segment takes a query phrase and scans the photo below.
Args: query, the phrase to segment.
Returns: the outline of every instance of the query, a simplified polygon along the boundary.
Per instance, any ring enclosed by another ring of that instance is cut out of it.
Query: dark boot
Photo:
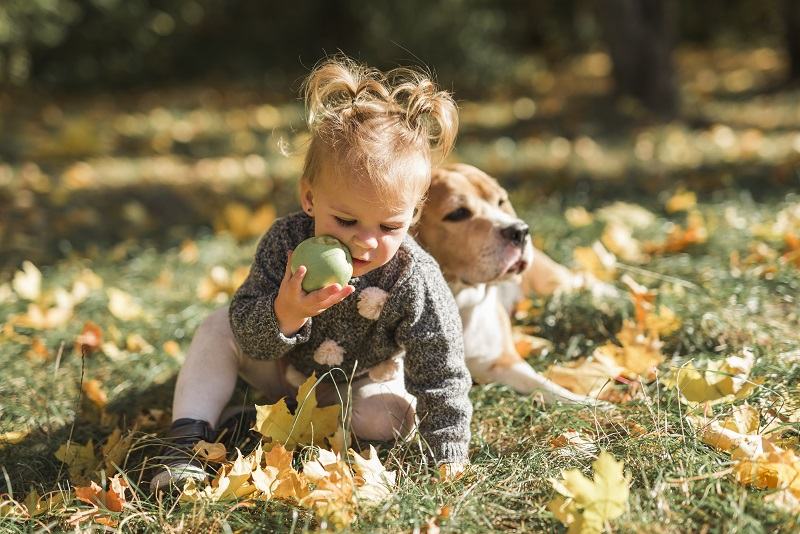
[[[190,479],[194,479],[199,482],[204,481],[207,475],[202,462],[196,458],[196,454],[193,449],[194,445],[200,441],[206,441],[210,443],[215,440],[216,433],[207,421],[186,418],[182,418],[173,422],[165,438],[166,443],[162,446],[159,455],[152,459],[157,463],[156,474],[151,478],[150,488],[153,493],[159,490],[182,490],[186,482]]]

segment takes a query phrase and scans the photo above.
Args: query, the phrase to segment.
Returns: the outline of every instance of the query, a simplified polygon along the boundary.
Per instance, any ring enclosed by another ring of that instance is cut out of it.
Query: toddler
[[[468,461],[469,426],[472,409],[468,396],[471,380],[464,361],[461,325],[457,307],[436,262],[408,235],[429,186],[433,154],[443,157],[451,149],[457,129],[457,107],[448,93],[439,90],[426,76],[405,68],[382,74],[343,57],[324,62],[312,71],[304,85],[311,139],[300,183],[301,211],[276,220],[260,242],[248,277],[235,294],[229,308],[212,313],[196,332],[177,380],[173,406],[173,423],[168,436],[173,446],[162,457],[163,467],[150,482],[153,490],[171,483],[181,486],[188,478],[205,478],[203,468],[191,458],[191,446],[199,440],[213,441],[214,429],[240,375],[273,402],[285,396],[292,399],[304,379],[314,373],[319,377],[338,367],[331,380],[319,383],[316,394],[321,405],[341,402],[335,382],[351,388],[351,431],[361,439],[386,440],[409,434],[417,421],[431,458],[451,472],[460,470]],[[351,250],[354,276],[344,288],[337,283],[306,294],[301,288],[305,265],[290,273],[291,250],[308,237],[323,235],[335,236]]]

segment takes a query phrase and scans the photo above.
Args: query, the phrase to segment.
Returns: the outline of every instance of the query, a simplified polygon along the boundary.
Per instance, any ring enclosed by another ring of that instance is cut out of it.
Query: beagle
[[[559,288],[580,286],[585,282],[564,267],[533,247],[528,225],[517,216],[505,190],[492,178],[481,170],[467,164],[451,164],[434,169],[431,186],[420,218],[413,230],[414,237],[438,262],[457,302],[463,325],[466,363],[476,383],[502,383],[523,394],[539,394],[545,402],[559,401],[571,403],[596,404],[594,399],[573,393],[537,373],[516,351],[512,338],[509,305],[531,291],[541,294],[551,294]]]

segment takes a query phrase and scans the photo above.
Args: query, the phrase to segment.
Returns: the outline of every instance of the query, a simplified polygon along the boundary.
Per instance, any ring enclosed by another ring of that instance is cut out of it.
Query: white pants
[[[228,308],[224,307],[213,312],[205,319],[194,335],[184,363],[178,376],[173,402],[173,421],[182,418],[203,419],[213,426],[217,426],[221,414],[232,396],[238,375],[266,397],[266,402],[273,403],[284,397],[294,398],[297,392],[298,373],[283,357],[273,360],[256,360],[243,353],[232,333],[228,317]],[[408,434],[414,427],[416,399],[404,389],[402,370],[393,375],[375,379],[368,374],[355,378],[352,383],[335,386],[327,381],[318,385],[316,391],[319,406],[333,405],[351,396],[351,431],[360,438],[370,440],[388,440]]]

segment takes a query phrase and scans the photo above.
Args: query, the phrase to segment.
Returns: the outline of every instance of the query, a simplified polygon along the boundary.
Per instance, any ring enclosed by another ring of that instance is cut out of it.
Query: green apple
[[[302,283],[303,290],[307,292],[314,291],[335,283],[345,286],[350,280],[353,270],[352,259],[349,249],[336,238],[329,236],[317,236],[305,240],[296,246],[292,254],[291,263],[291,271],[293,275],[302,264],[306,266],[307,271]]]

